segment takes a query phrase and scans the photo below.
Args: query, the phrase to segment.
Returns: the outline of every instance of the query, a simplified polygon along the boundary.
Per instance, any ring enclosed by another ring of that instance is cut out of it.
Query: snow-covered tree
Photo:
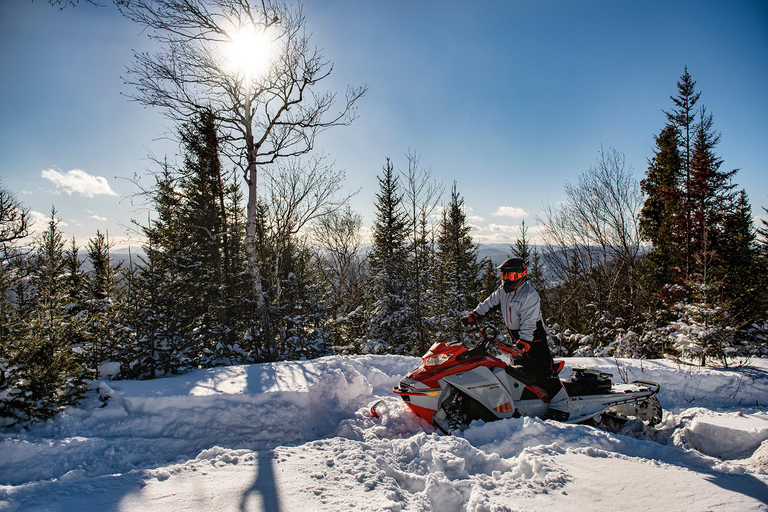
[[[389,352],[402,353],[407,351],[415,333],[411,331],[412,325],[412,311],[409,305],[408,294],[403,284],[407,279],[407,265],[408,253],[406,244],[409,228],[406,215],[403,210],[402,197],[397,176],[391,162],[388,158],[382,173],[378,178],[380,188],[376,196],[375,207],[376,214],[372,231],[372,246],[369,258],[371,279],[366,289],[369,308],[369,324],[370,328],[368,336],[371,340],[368,350],[378,352]]]
[[[449,202],[444,210],[437,238],[437,251],[436,255],[438,272],[439,314],[444,332],[450,335],[455,335],[460,331],[458,318],[477,305],[480,299],[480,279],[481,263],[477,261],[478,248],[472,239],[464,205],[464,200],[458,192],[456,183],[454,181]]]

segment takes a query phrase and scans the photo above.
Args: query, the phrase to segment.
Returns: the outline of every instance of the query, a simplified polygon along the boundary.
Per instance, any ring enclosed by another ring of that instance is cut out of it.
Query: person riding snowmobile
[[[502,283],[492,294],[472,311],[460,320],[466,326],[479,323],[484,316],[493,310],[500,310],[509,333],[517,349],[522,355],[514,363],[521,366],[523,371],[535,381],[544,381],[553,376],[553,360],[547,342],[547,335],[540,310],[540,297],[528,280],[528,268],[522,258],[511,258],[506,260],[498,267]]]
[[[554,376],[554,363],[548,346],[546,333],[540,308],[540,297],[531,284],[527,282],[528,268],[522,258],[511,258],[504,261],[499,268],[502,284],[490,296],[460,321],[466,326],[480,322],[482,318],[492,310],[500,309],[506,326],[517,350],[522,355],[513,362],[522,367],[522,371],[532,382],[542,384],[549,389],[549,411],[544,418],[564,421],[569,418],[568,397],[564,387],[557,380],[555,389],[544,384]]]

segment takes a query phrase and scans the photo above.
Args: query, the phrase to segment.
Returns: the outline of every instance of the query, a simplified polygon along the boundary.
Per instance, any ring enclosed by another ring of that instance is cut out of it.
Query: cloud
[[[94,219],[100,221],[105,222],[109,219],[108,218],[94,214],[94,215],[89,216],[88,218]]]
[[[465,204],[464,211],[465,209],[466,220],[471,223],[480,223],[486,221],[483,217],[476,214],[473,208]]]
[[[493,233],[502,233],[512,235],[518,235],[519,237],[520,231],[520,226],[515,226],[503,225],[492,223],[488,225],[487,230]]]
[[[473,231],[472,236],[474,241],[480,243],[514,243],[522,234],[522,225],[508,225],[491,223],[486,226],[471,225]],[[530,227],[526,226],[527,231],[526,237],[531,245],[539,245],[545,243],[544,234],[547,227],[540,225]]]
[[[496,216],[503,216],[515,218],[521,218],[526,217],[530,215],[521,208],[504,206],[498,208],[496,212],[491,215]]]
[[[42,171],[41,176],[45,179],[50,181],[59,188],[63,188],[71,196],[73,192],[91,198],[97,195],[103,195],[118,196],[110,187],[106,178],[99,176],[93,176],[79,169],[73,169],[64,174],[52,169]]]
[[[34,233],[41,233],[47,229],[50,221],[51,217],[50,213],[45,214],[37,211],[31,210],[30,213],[31,220],[33,221],[33,226],[31,231]],[[66,222],[57,218],[59,227],[66,227],[70,225]]]

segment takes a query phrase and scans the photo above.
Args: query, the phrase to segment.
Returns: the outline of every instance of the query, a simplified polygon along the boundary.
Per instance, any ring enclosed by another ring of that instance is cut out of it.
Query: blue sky
[[[663,127],[677,80],[687,65],[723,139],[718,148],[726,169],[740,168],[735,181],[748,192],[756,216],[768,202],[768,1],[508,1],[316,0],[304,2],[313,41],[336,66],[325,87],[343,91],[348,84],[369,86],[353,125],[323,133],[317,144],[346,173],[348,188],[360,191],[352,200],[370,228],[379,172],[389,156],[397,169],[407,167],[406,153],[411,150],[448,190],[455,180],[471,216],[476,242],[509,242],[518,236],[521,220],[534,230],[545,203],[556,204],[564,199],[563,186],[595,162],[602,145],[624,153],[638,180],[643,177],[653,146],[653,136]],[[134,50],[151,48],[145,34],[108,7],[97,9],[84,4],[61,12],[42,1],[19,0],[0,4],[0,178],[18,197],[42,217],[55,205],[68,236],[75,235],[82,246],[100,228],[122,244],[131,218],[143,220],[147,216],[129,198],[137,190],[129,178],[154,167],[146,155],[173,156],[177,147],[162,137],[176,128],[158,112],[129,101],[120,77]]]

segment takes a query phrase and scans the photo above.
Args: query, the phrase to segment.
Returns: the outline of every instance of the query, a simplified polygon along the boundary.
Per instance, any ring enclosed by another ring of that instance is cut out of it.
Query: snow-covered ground
[[[525,418],[473,425],[460,436],[440,436],[410,413],[389,390],[420,361],[416,358],[395,356],[360,356],[209,369],[152,381],[97,381],[88,401],[30,429],[0,431],[0,511],[153,511],[179,510],[344,511],[495,511],[544,510],[635,511],[768,510],[768,360],[753,361],[750,367],[730,371],[682,367],[670,362],[571,358],[562,376],[567,377],[572,366],[587,366],[614,373],[614,382],[636,378],[660,381],[664,421],[653,430],[631,420],[618,435],[591,427]],[[387,411],[377,421],[368,414],[368,404],[381,397],[387,402]],[[109,397],[104,407],[98,396]]]

